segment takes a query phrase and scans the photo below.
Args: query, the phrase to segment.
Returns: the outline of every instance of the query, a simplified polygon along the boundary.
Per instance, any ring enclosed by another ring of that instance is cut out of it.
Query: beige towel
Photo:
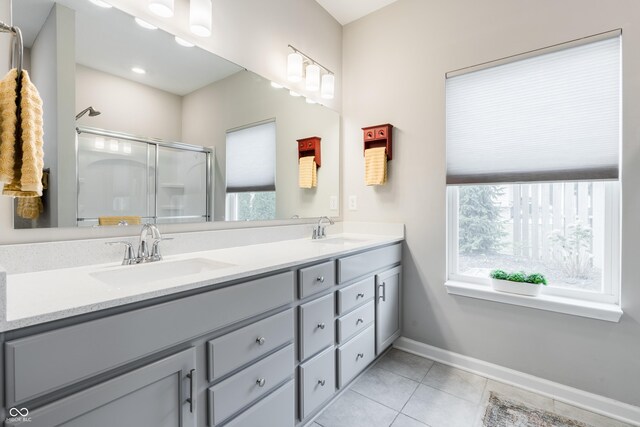
[[[120,225],[121,222],[126,222],[127,225],[141,225],[141,216],[104,216],[98,218],[100,227],[101,226]]]
[[[365,181],[367,186],[376,185],[384,185],[387,181],[387,164],[386,147],[378,147],[376,148],[370,148],[365,150]]]
[[[20,124],[17,119],[16,97],[17,89],[17,71],[13,68],[0,83],[0,183],[4,183],[3,194],[16,197],[38,197],[42,195],[42,175],[44,162],[43,143],[43,118],[42,101],[36,88],[31,81],[26,70],[22,71],[21,87],[19,99],[20,109]]]
[[[41,197],[20,197],[17,202],[17,206],[16,213],[19,217],[33,220],[37,219],[44,211],[44,205]],[[48,182],[49,174],[45,171],[42,178],[43,190],[48,190]]]
[[[312,188],[317,186],[317,168],[314,156],[307,156],[299,159],[299,188]]]

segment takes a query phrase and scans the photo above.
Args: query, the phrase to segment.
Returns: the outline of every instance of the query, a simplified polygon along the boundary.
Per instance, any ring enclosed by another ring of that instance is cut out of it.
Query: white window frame
[[[548,286],[544,286],[541,290],[541,294],[554,298],[558,297],[568,301],[575,300],[576,302],[585,301],[620,306],[620,181],[605,182],[605,234],[604,238],[605,248],[605,254],[603,270],[603,292],[600,293]],[[447,186],[447,282],[448,288],[453,288],[452,283],[464,283],[481,286],[477,290],[484,288],[492,293],[490,278],[484,278],[466,275],[458,273],[459,236],[458,217],[459,207],[458,186]],[[483,299],[493,299],[487,296]],[[449,293],[459,293],[454,291]]]

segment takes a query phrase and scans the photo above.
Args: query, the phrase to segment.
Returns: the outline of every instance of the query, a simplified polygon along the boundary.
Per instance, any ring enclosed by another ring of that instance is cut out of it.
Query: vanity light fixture
[[[302,80],[303,70],[303,59],[302,55],[296,52],[294,52],[288,55],[287,64],[287,77],[289,81],[294,82],[298,82]]]
[[[312,92],[320,90],[322,98],[329,99],[333,99],[335,94],[335,74],[317,61],[310,57],[291,45],[287,46],[294,51],[288,55],[287,72],[288,81],[297,82],[303,79],[302,72],[305,65],[306,66],[305,90]]]
[[[320,68],[317,64],[314,63],[307,65],[306,70],[305,86],[307,91],[315,92],[320,89]]]
[[[149,10],[155,14],[161,17],[168,18],[172,17],[174,14],[174,0],[149,0],[148,5]]]
[[[142,74],[140,75],[146,74],[146,70],[142,69],[144,68],[136,67],[134,67],[130,70],[137,74]]]
[[[175,36],[175,42],[184,47],[194,47],[195,45],[177,36]]]
[[[191,32],[200,37],[208,37],[211,35],[212,25],[212,0],[190,0],[190,13],[189,20]]]
[[[279,89],[283,88],[283,86],[275,82],[271,81],[271,83],[270,83],[273,88]]]
[[[143,28],[151,30],[155,30],[159,27],[157,27],[137,17],[135,17],[135,22],[140,26]]]
[[[302,96],[298,93],[292,90],[290,90],[289,93],[292,97],[299,97]]]
[[[322,76],[321,97],[325,99],[333,99],[335,91],[335,75],[331,73]]]
[[[90,2],[97,6],[104,8],[111,8],[114,7],[110,4],[102,0],[90,0]]]

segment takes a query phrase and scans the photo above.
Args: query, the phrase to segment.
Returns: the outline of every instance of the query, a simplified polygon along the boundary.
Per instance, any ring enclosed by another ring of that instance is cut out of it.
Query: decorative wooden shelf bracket
[[[392,141],[393,125],[389,124],[384,124],[380,125],[362,128],[364,135],[364,149],[379,147],[386,147],[387,160],[392,160]]]
[[[296,140],[298,141],[298,159],[304,157],[313,155],[315,158],[315,162],[318,168],[321,166],[321,138],[316,136]]]

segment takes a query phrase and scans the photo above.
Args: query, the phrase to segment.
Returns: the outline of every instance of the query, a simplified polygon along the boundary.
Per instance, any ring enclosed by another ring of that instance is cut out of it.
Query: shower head
[[[91,106],[89,106],[76,115],[75,119],[77,120],[84,116],[87,113],[89,113],[89,116],[92,117],[96,116],[101,114],[102,113],[96,110]]]

